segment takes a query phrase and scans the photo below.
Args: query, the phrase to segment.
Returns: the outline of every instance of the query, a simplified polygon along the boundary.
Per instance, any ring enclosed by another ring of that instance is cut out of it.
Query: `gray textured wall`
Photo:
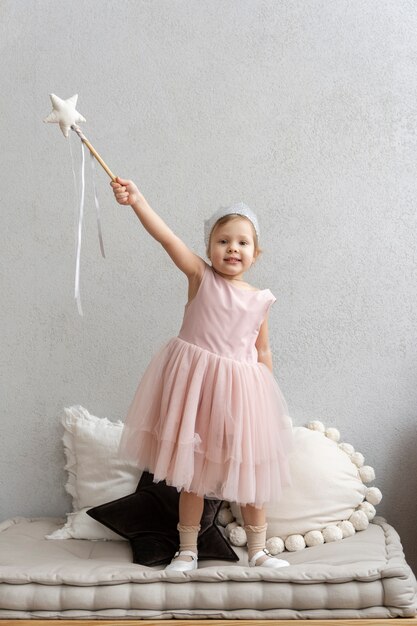
[[[178,331],[187,294],[186,280],[162,249],[142,228],[132,210],[115,204],[105,173],[98,170],[106,259],[99,254],[90,172],[87,168],[86,220],[83,236],[81,285],[84,319],[78,315],[73,297],[75,258],[74,219],[75,204],[69,147],[58,127],[41,123],[50,110],[49,92],[67,98],[78,92],[78,109],[87,119],[84,131],[115,172],[136,181],[152,206],[192,249],[204,256],[202,220],[220,205],[242,199],[259,214],[264,256],[247,280],[261,287],[269,287],[278,299],[270,315],[270,331],[276,377],[286,397],[296,426],[314,418],[339,428],[343,439],[353,444],[375,468],[384,499],[378,509],[400,532],[409,562],[417,569],[417,553],[412,541],[416,526],[417,313],[416,229],[417,97],[417,3],[403,0],[312,1],[78,0],[67,1],[1,0],[0,38],[2,71],[0,153],[2,179],[1,366],[2,385],[0,459],[1,500],[0,519],[14,516],[60,515],[69,510],[70,500],[65,492],[60,419],[64,407],[78,402],[95,414],[115,419],[124,418],[139,378],[155,349]],[[79,141],[72,137],[79,164]]]

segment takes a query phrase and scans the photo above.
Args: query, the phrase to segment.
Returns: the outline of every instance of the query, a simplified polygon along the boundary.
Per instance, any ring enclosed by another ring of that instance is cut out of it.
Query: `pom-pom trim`
[[[321,530],[308,531],[305,535],[295,534],[284,537],[275,536],[268,539],[265,546],[273,556],[285,551],[295,551],[333,541],[339,541],[354,534],[359,531],[366,529],[376,513],[375,507],[382,499],[382,492],[377,487],[369,487],[365,490],[363,500],[356,508],[348,519],[335,522]],[[357,471],[358,478],[365,484],[375,481],[375,470],[370,466],[364,465],[365,459],[362,453],[356,451],[351,444],[344,442],[338,443],[340,439],[340,432],[334,427],[327,428],[320,420],[313,420],[307,423],[306,428],[319,432],[331,440],[347,455]],[[245,529],[237,523],[230,509],[231,517],[224,514],[224,519],[228,521],[226,528],[226,535],[232,545],[243,546],[247,544],[247,539]]]

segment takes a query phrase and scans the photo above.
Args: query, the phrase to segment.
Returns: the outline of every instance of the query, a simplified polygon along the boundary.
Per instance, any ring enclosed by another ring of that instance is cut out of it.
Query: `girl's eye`
[[[245,241],[241,241],[240,244],[244,244],[247,245],[247,242]],[[226,240],[221,240],[220,243],[226,243]]]

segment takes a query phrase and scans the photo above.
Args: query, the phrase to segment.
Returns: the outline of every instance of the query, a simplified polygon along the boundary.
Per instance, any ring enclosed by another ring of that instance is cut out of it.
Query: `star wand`
[[[99,154],[83,134],[76,123],[79,122],[86,122],[86,120],[76,109],[78,93],[65,101],[54,94],[50,94],[50,98],[53,106],[53,111],[42,121],[50,123],[58,123],[65,137],[68,138],[70,128],[76,132],[80,138],[113,181],[116,182],[116,177]]]
[[[58,123],[65,137],[68,138],[70,128],[80,137],[82,144],[82,155],[81,190],[78,231],[78,239],[76,259],[75,286],[75,298],[77,302],[79,314],[83,315],[81,305],[79,285],[80,267],[81,238],[84,203],[84,163],[85,165],[83,144],[85,144],[89,150],[91,155],[91,160],[94,176],[94,158],[97,160],[112,180],[116,182],[116,177],[95,149],[83,134],[77,123],[82,122],[86,122],[86,120],[76,109],[78,94],[73,95],[70,99],[63,100],[54,94],[50,94],[53,110],[43,121],[50,123]],[[105,257],[100,220],[100,209],[93,177],[95,203],[97,212],[97,220],[101,254]]]

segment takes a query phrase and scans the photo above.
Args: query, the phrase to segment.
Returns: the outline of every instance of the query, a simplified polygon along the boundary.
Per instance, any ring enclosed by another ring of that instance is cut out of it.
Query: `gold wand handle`
[[[87,139],[83,134],[81,130],[77,125],[73,124],[71,127],[78,135],[82,141],[87,147],[113,181],[116,182],[116,177],[101,157]]]

